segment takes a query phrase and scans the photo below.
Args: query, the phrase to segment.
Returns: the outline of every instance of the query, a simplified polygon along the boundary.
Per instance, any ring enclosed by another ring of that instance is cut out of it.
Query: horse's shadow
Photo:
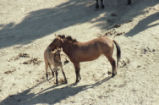
[[[158,25],[159,25],[159,22],[158,22],[154,24],[151,24],[154,22],[159,19],[159,12],[155,12],[157,13],[151,15],[144,19],[140,21],[139,22],[134,28],[127,33],[126,32],[126,36],[133,36],[139,33],[140,32],[141,32],[149,28],[154,27]]]
[[[109,80],[112,77],[108,77],[104,79],[93,84],[89,85],[77,86],[73,86],[72,84],[67,86],[65,86],[62,88],[58,88],[55,86],[50,87],[36,94],[32,93],[31,94],[31,90],[39,85],[41,84],[39,84],[31,88],[26,90],[21,93],[16,94],[11,96],[9,96],[0,103],[0,105],[25,105],[42,104],[54,104],[63,100],[71,96],[73,96],[82,91],[84,91],[90,88],[93,88],[100,85],[105,82]]]
[[[38,10],[32,11],[19,23],[11,22],[7,24],[1,24],[0,22],[0,48],[3,48],[19,44],[27,44],[37,39],[51,34],[60,30],[74,25],[81,24],[86,22],[95,23],[97,23],[93,25],[99,27],[104,30],[108,28],[109,26],[109,28],[120,20],[121,17],[122,19],[124,14],[125,16],[130,10],[126,4],[121,4],[119,0],[113,0],[109,2],[111,0],[105,0],[105,8],[106,9],[102,10],[95,11],[95,0],[92,1],[88,0],[70,0],[51,8],[45,8]],[[112,16],[107,14],[109,14],[113,12],[117,13],[117,16],[112,17]],[[134,16],[132,18],[139,14],[144,8],[141,9],[137,11],[140,11]],[[150,5],[146,5],[145,7],[149,6]]]

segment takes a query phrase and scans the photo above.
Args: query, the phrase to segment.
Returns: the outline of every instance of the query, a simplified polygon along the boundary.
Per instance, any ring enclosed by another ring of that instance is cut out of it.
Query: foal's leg
[[[104,9],[104,7],[103,0],[101,0],[101,8]]]
[[[49,64],[45,63],[45,67],[46,73],[46,79],[49,80],[48,77],[48,65]]]
[[[58,84],[58,69],[57,68],[53,69],[55,70],[56,78],[56,84]]]
[[[74,63],[75,71],[76,75],[76,79],[75,83],[77,83],[81,80],[80,71],[80,64],[78,63]]]
[[[51,68],[52,75],[54,78],[54,73],[55,73]]]
[[[49,66],[49,67],[52,73],[53,78],[54,76],[55,71],[52,69],[50,65]]]
[[[100,8],[99,7],[98,0],[96,0],[96,9]]]
[[[62,66],[61,64],[60,68],[61,66],[61,70],[64,77],[65,83],[67,83],[67,80]]]

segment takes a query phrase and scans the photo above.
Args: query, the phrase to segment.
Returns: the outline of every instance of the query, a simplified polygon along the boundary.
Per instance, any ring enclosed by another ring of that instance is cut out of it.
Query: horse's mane
[[[73,37],[69,36],[65,37],[65,35],[59,35],[57,36],[63,39],[66,39],[73,42],[77,42],[77,40],[72,38]]]
[[[73,42],[77,42],[77,40],[72,38],[71,36],[67,36],[66,39]]]

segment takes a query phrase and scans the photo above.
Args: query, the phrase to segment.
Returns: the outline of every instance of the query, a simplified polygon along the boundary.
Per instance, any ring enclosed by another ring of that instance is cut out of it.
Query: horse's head
[[[59,36],[57,36],[52,42],[49,46],[52,51],[58,48],[61,48],[63,43],[63,39]]]

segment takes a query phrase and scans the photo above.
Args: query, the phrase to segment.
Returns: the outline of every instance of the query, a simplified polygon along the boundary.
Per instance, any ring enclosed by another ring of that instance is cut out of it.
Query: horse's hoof
[[[118,74],[116,73],[112,73],[112,77],[113,77]]]
[[[79,80],[76,80],[74,84],[75,85],[77,85],[79,82]]]

